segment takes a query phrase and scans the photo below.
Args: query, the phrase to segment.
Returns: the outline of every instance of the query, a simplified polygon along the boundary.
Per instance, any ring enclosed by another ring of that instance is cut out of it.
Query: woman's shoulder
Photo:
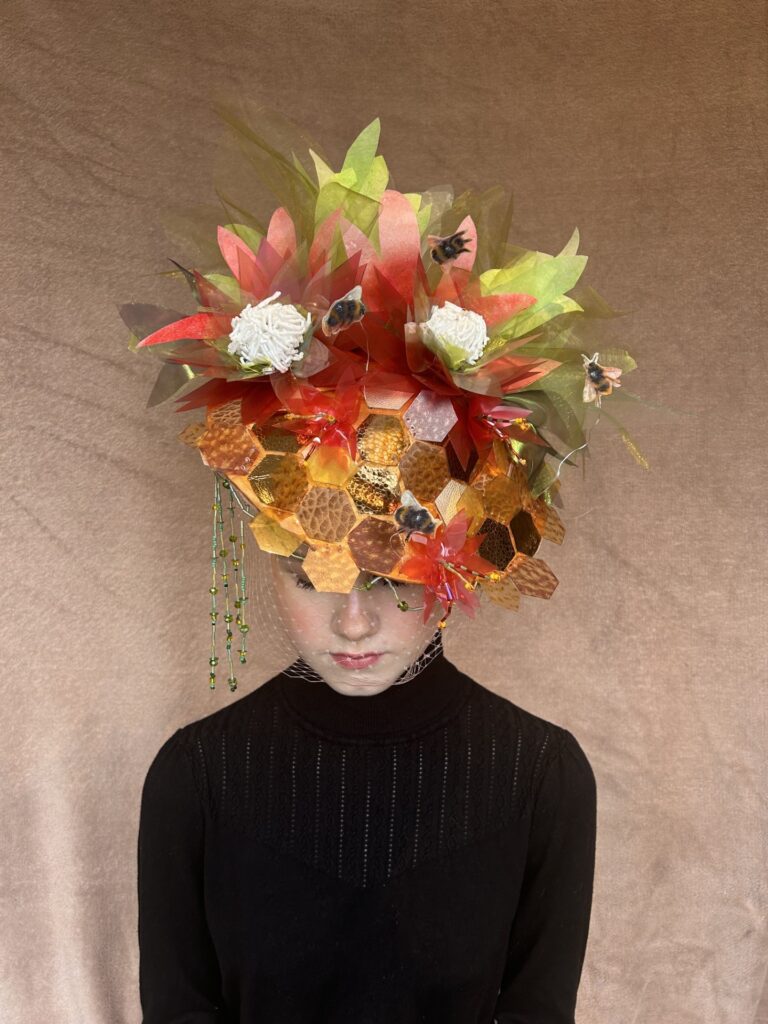
[[[565,726],[535,713],[485,685],[472,678],[471,698],[481,711],[484,718],[517,737],[519,748],[533,754],[539,772],[549,761],[559,756],[587,760],[586,754],[575,735]]]
[[[263,719],[264,715],[274,703],[276,694],[275,687],[276,678],[273,678],[257,686],[250,692],[231,700],[227,704],[208,714],[182,725],[176,732],[177,741],[185,746],[230,732],[239,732],[246,728],[251,728]]]

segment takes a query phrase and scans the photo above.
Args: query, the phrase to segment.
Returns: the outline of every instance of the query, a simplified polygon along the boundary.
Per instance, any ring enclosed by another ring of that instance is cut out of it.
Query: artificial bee
[[[421,505],[410,490],[404,490],[400,497],[400,506],[395,510],[393,517],[399,528],[397,532],[405,532],[407,541],[414,532],[432,535],[439,524],[433,517],[427,508]]]
[[[586,374],[583,392],[583,402],[595,402],[596,407],[600,408],[602,396],[610,395],[613,389],[621,387],[618,379],[622,372],[620,368],[602,366],[598,361],[599,353],[595,352],[591,359],[587,355],[581,354]]]
[[[467,242],[472,240],[464,236],[463,232],[460,231],[445,237],[428,235],[428,240],[432,260],[439,265],[454,259],[461,253],[471,251],[467,246]]]
[[[362,285],[356,285],[344,296],[334,302],[322,319],[321,324],[323,332],[326,336],[332,336],[347,328],[353,324],[360,321],[365,315],[367,311],[362,301]]]

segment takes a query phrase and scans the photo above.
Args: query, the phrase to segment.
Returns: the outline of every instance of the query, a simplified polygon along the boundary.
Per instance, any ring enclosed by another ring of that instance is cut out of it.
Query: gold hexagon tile
[[[403,420],[414,438],[427,441],[442,442],[456,423],[458,419],[451,400],[448,396],[438,394],[424,388],[415,398],[403,415]]]
[[[297,510],[297,516],[308,537],[319,540],[330,541],[339,541],[346,536],[357,520],[354,503],[346,491],[340,488],[324,485],[312,485],[304,496]]]
[[[562,544],[565,536],[565,527],[556,509],[540,499],[532,499],[528,504],[527,509],[531,515],[538,531],[543,539],[558,544]]]
[[[362,389],[365,402],[369,409],[374,410],[380,409],[393,410],[400,410],[412,396],[413,392],[385,386],[385,374],[379,374],[380,384],[367,382]]]
[[[252,430],[241,423],[233,426],[209,425],[199,439],[197,445],[204,463],[211,468],[222,472],[247,473],[263,454],[263,450]]]
[[[347,485],[347,489],[360,513],[379,514],[391,514],[399,504],[399,475],[396,467],[375,465],[370,462],[359,466]]]
[[[445,449],[440,445],[423,441],[415,441],[407,450],[400,461],[400,472],[404,487],[410,490],[419,501],[434,501],[451,478]]]
[[[542,559],[534,558],[517,552],[509,568],[509,575],[517,588],[523,594],[528,596],[549,599],[559,583],[557,578],[547,564]]]
[[[385,575],[389,573],[401,558],[404,548],[404,541],[395,524],[385,520],[367,516],[353,529],[348,538],[349,546],[355,561],[359,568],[373,573]]]
[[[300,446],[298,437],[295,433],[277,428],[272,428],[268,430],[258,432],[259,439],[265,451],[271,453],[296,454],[299,450]]]
[[[508,610],[518,611],[521,600],[521,596],[513,582],[508,576],[503,576],[499,581],[484,580],[480,583],[480,587],[490,600]]]
[[[435,504],[443,521],[447,523],[453,518],[459,509],[458,503],[468,486],[464,481],[458,480],[451,478],[435,498]],[[478,502],[480,501],[478,494]]]
[[[206,423],[207,426],[230,427],[242,425],[241,403],[241,399],[237,399],[207,410]]]
[[[396,416],[377,414],[372,414],[366,418],[357,430],[357,444],[360,457],[363,461],[392,466],[397,464],[410,442],[410,438],[400,418]]]
[[[482,495],[487,515],[503,523],[509,522],[522,508],[522,492],[517,482],[505,475],[501,474],[486,480],[477,488]]]
[[[295,510],[309,488],[310,484],[305,463],[301,456],[289,455],[268,454],[260,461],[249,475],[248,479],[259,500],[264,504],[291,511]]]
[[[347,545],[343,543],[313,548],[307,553],[302,562],[303,569],[317,591],[346,594],[350,592],[360,572]]]
[[[185,444],[196,448],[200,439],[204,434],[206,430],[206,425],[202,422],[194,422],[187,425],[178,435],[178,440]]]
[[[464,510],[471,517],[468,532],[471,535],[477,533],[484,522],[486,518],[485,506],[481,495],[473,486],[467,486],[457,503],[457,512]]]
[[[484,521],[478,532],[484,535],[477,553],[494,565],[499,571],[503,571],[514,557],[515,553],[510,533],[507,527],[493,519],[488,518]]]
[[[283,528],[274,518],[264,513],[260,513],[248,524],[260,549],[266,552],[284,556],[292,555],[297,549],[301,543],[301,539]]]
[[[516,551],[531,556],[535,555],[540,545],[541,538],[532,517],[528,512],[521,510],[514,516],[509,525]]]

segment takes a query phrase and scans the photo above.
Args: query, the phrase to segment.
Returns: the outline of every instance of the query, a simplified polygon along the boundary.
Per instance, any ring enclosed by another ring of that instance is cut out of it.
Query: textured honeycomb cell
[[[351,552],[359,568],[377,574],[388,574],[403,555],[404,545],[402,535],[397,532],[397,528],[393,523],[367,516],[349,534],[348,541]]]
[[[263,450],[252,430],[241,423],[230,426],[223,426],[216,424],[208,425],[197,441],[197,446],[206,465],[215,470],[242,474],[248,472],[263,454]]]
[[[509,524],[516,551],[530,556],[534,556],[540,545],[541,538],[533,519],[529,513],[521,510],[514,517]]]
[[[404,487],[410,490],[419,501],[434,501],[451,478],[445,449],[440,445],[423,441],[415,441],[402,456],[399,467]]]
[[[509,575],[517,588],[524,595],[548,599],[552,595],[558,584],[558,580],[547,564],[542,560],[518,553],[514,558],[509,568]]]
[[[396,465],[410,442],[410,438],[401,420],[396,416],[373,414],[366,418],[357,430],[357,444],[360,457],[362,461],[392,466]]]
[[[322,548],[312,548],[303,559],[302,564],[304,571],[317,591],[340,593],[345,594],[350,592],[360,572],[346,543],[322,546]]]
[[[309,538],[334,542],[344,538],[356,522],[357,517],[354,504],[346,491],[337,487],[318,485],[311,487],[304,496],[297,510],[297,516],[301,525]]]
[[[357,471],[348,484],[347,489],[360,512],[376,514],[391,514],[399,503],[398,471],[395,467],[379,466],[365,462]]]
[[[478,553],[494,565],[498,570],[503,571],[514,557],[515,553],[509,529],[503,524],[489,518],[484,521],[478,532],[485,535],[478,549]]]
[[[424,389],[415,398],[404,414],[403,419],[413,437],[417,439],[436,442],[442,442],[458,420],[451,399],[446,396]]]
[[[309,479],[304,461],[300,456],[290,455],[268,454],[258,463],[249,475],[249,482],[260,501],[264,504],[291,511],[296,509],[309,488]]]

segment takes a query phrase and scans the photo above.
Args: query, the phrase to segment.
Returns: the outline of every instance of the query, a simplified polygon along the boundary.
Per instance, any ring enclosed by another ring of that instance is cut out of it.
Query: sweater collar
[[[440,645],[432,660],[414,676],[403,683],[392,685],[382,692],[368,696],[340,694],[320,678],[303,678],[288,674],[295,666],[276,676],[276,685],[285,708],[306,727],[315,732],[351,742],[377,741],[412,738],[442,725],[459,710],[469,695],[471,680],[447,660]]]

